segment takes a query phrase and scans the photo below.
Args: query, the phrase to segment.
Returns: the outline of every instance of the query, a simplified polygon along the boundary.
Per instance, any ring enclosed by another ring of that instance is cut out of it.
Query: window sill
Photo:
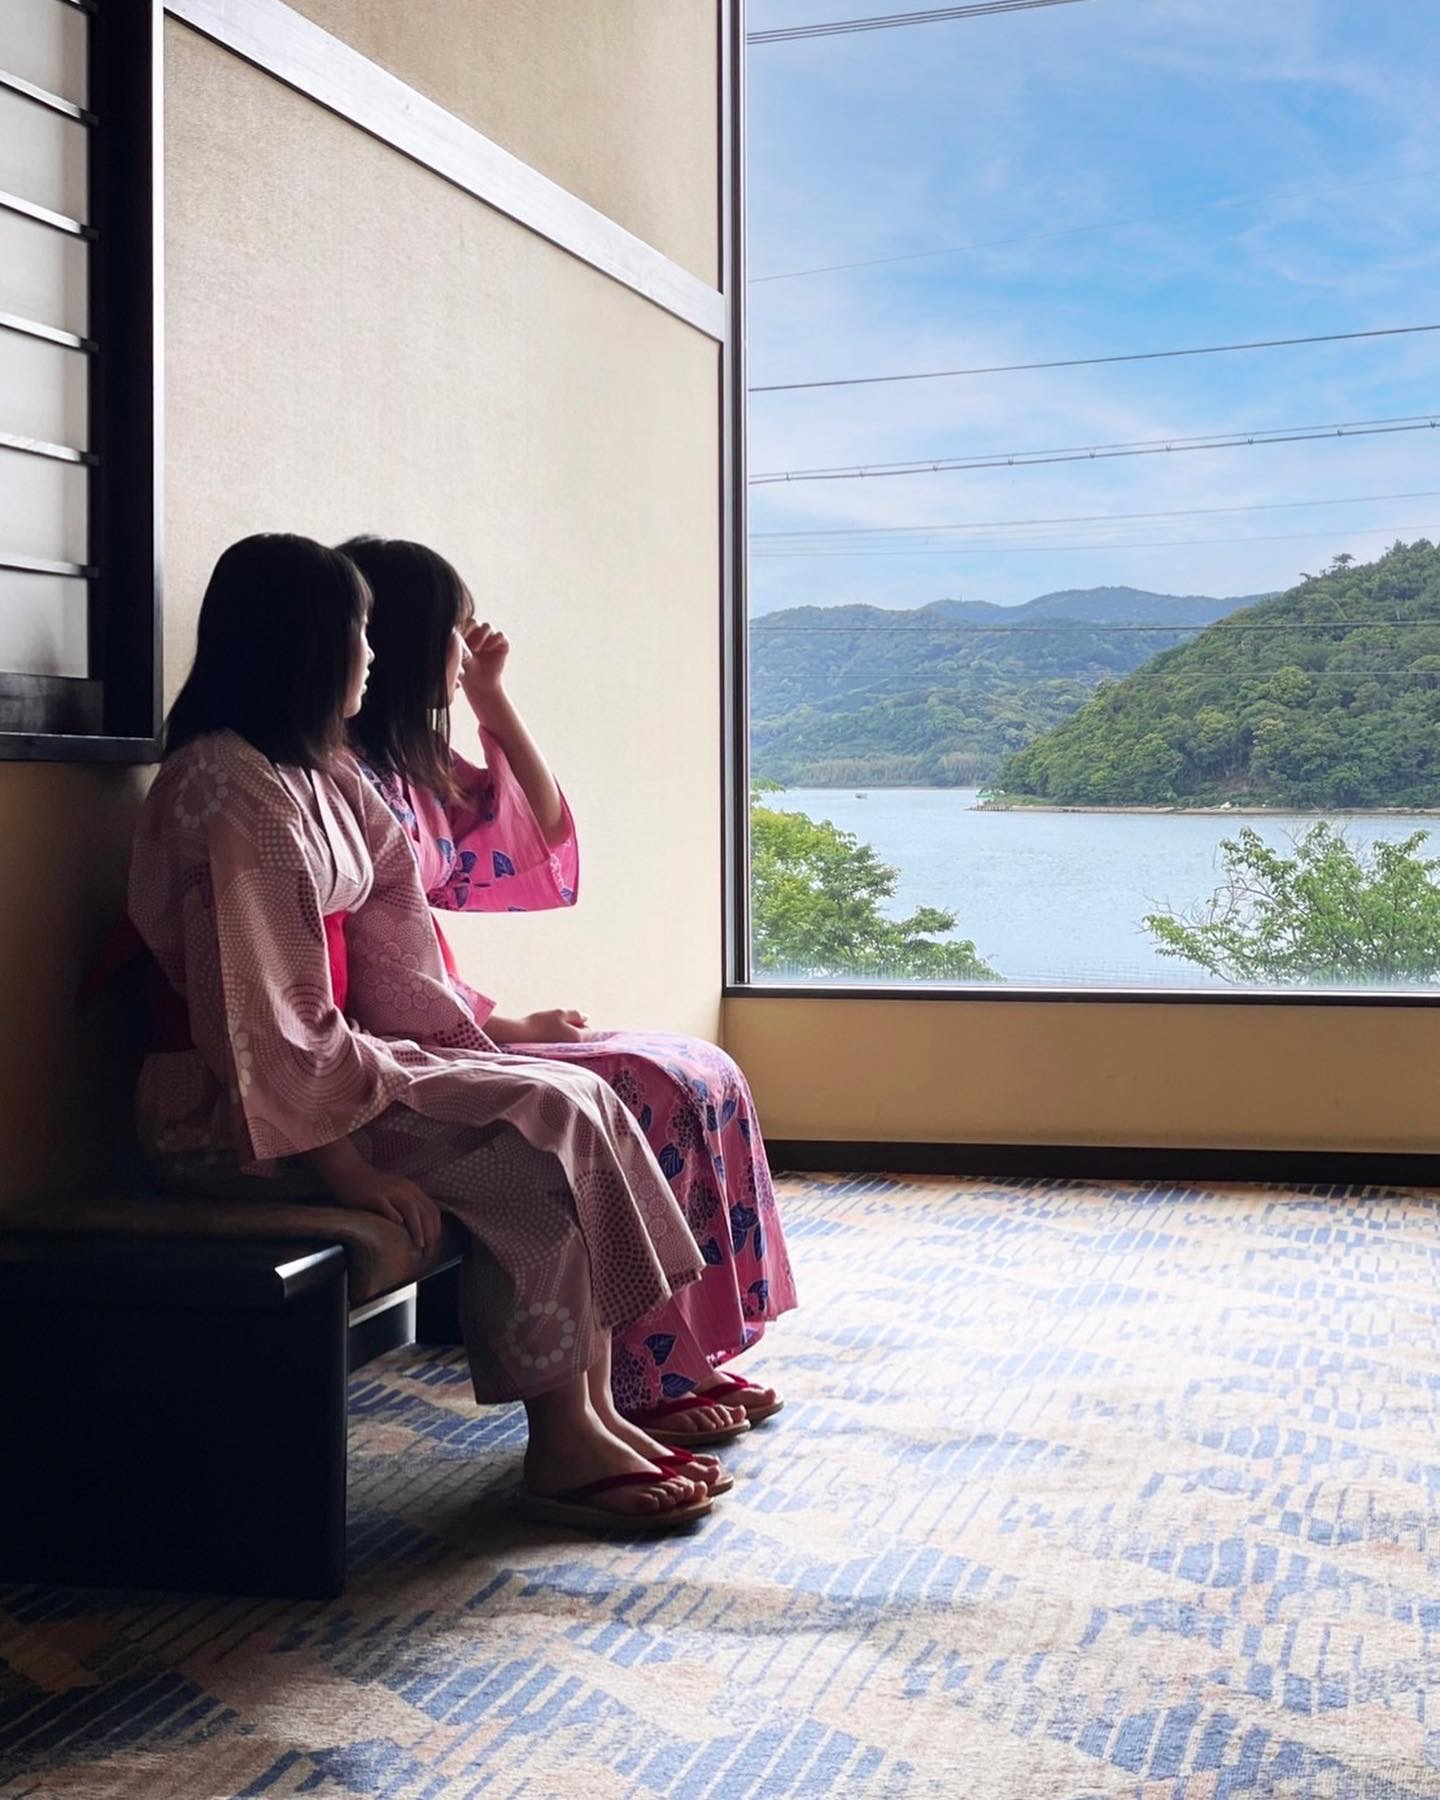
[[[891,985],[826,983],[806,984],[725,983],[721,993],[726,1000],[776,1000],[914,1001],[959,1003],[1031,1003],[1093,1005],[1267,1006],[1405,1008],[1440,1007],[1440,989],[1383,991],[1350,989],[1237,989],[1074,986],[1029,986],[1013,983],[964,986],[920,983]]]

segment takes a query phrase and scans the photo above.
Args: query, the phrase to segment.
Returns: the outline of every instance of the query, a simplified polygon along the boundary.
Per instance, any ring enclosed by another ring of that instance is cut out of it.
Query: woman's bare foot
[[[671,1448],[652,1437],[639,1425],[625,1418],[615,1405],[608,1383],[602,1392],[596,1392],[596,1384],[591,1380],[591,1401],[596,1414],[611,1433],[650,1462],[662,1462],[673,1454]],[[721,1465],[715,1457],[695,1452],[692,1465],[694,1478],[703,1483],[708,1491],[722,1476]],[[729,1410],[704,1408],[698,1410],[704,1412]]]
[[[587,1393],[581,1405],[552,1409],[535,1400],[528,1404],[532,1430],[524,1461],[525,1486],[536,1496],[548,1499],[614,1476],[647,1473],[655,1467],[655,1458],[638,1450],[606,1427],[589,1403]],[[657,1473],[653,1483],[608,1490],[586,1503],[623,1515],[656,1514],[695,1504],[709,1497],[705,1482],[679,1475],[664,1477]]]
[[[743,1388],[735,1388],[728,1385],[723,1377],[714,1387],[703,1387],[696,1391],[699,1397],[721,1402],[729,1408],[741,1410],[746,1418],[759,1414],[767,1416],[779,1410],[783,1403],[777,1391],[772,1388],[748,1385]]]

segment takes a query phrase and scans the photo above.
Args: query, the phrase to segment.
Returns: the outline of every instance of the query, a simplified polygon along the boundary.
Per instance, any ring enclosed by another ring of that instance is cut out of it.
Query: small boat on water
[[[854,797],[857,799],[863,800],[869,796],[866,792],[857,792]]]

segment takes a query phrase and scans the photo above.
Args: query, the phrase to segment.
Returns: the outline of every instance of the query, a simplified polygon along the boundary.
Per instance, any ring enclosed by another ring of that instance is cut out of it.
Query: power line
[[[748,388],[751,394],[790,392],[989,375],[1000,373],[1042,371],[1149,361],[1427,333],[1440,330],[1440,324],[1422,324],[1174,349],[905,373],[758,385]]]
[[[1431,169],[1309,189],[1268,190],[1222,198],[1175,210],[1066,228],[1031,232],[914,252],[807,267],[748,278],[749,286],[969,253],[987,249],[1126,228],[1194,216],[1208,211],[1259,204],[1269,200],[1307,199],[1410,180],[1433,177],[1438,171]]]
[[[1156,623],[1149,622],[1059,621],[1048,620],[1031,625],[969,623],[927,626],[778,626],[763,635],[879,635],[888,637],[900,634],[993,634],[1048,635],[1061,630],[1134,633],[1217,632],[1245,634],[1260,632],[1323,632],[1384,625],[1386,629],[1415,628],[1440,630],[1440,616],[1428,619],[1382,620],[1371,617],[1283,623],[1232,624],[1225,621]],[[752,634],[758,633],[765,622],[764,617],[751,623]],[[924,680],[919,674],[905,679]],[[1440,670],[1419,672],[1440,674]]]
[[[821,480],[876,479],[881,477],[1001,468],[1038,466],[1077,461],[1098,461],[1130,456],[1245,447],[1315,440],[1401,433],[1440,427],[1439,411],[1430,414],[1305,427],[1265,429],[1052,450],[1020,451],[983,456],[939,458],[898,463],[766,472],[748,477],[750,485],[794,484]]]
[[[1423,490],[1363,496],[1348,496],[1280,502],[1177,509],[1167,511],[1054,516],[998,520],[965,521],[942,524],[773,530],[750,533],[750,540],[873,536],[897,533],[932,533],[1038,525],[1118,522],[1330,506],[1377,503],[1385,501],[1440,497],[1440,490]]]
[[[757,552],[751,560],[806,560],[832,558],[887,559],[897,556],[948,556],[1006,554],[1066,553],[1160,548],[1180,550],[1192,547],[1283,542],[1310,542],[1319,537],[1349,538],[1371,534],[1425,530],[1423,526],[1408,524],[1349,528],[1345,530],[1200,539],[1174,538],[1163,540],[1061,544],[1050,542],[1014,545],[983,543],[959,545],[948,549],[901,549],[807,550],[796,547]]]
[[[927,9],[909,13],[883,15],[750,32],[746,34],[747,46],[842,35],[921,24],[942,22],[1030,10],[1059,5],[1077,3],[1077,0],[979,0],[975,4]]]

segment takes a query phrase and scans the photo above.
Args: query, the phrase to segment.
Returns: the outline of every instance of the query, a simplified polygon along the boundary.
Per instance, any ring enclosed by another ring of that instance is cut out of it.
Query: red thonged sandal
[[[733,1490],[735,1484],[733,1476],[725,1472],[713,1458],[700,1458],[684,1448],[674,1447],[659,1465],[670,1474],[676,1474],[705,1483],[708,1492],[712,1498],[720,1496]],[[703,1462],[711,1462],[717,1470],[717,1476],[713,1483],[707,1481],[699,1466]]]
[[[726,1403],[702,1399],[698,1394],[692,1394],[665,1401],[639,1412],[626,1412],[625,1417],[663,1445],[695,1448],[728,1443],[742,1435],[750,1428],[748,1418],[729,1426],[719,1427],[712,1430],[680,1431],[667,1427],[663,1422],[668,1418],[709,1405]]]
[[[717,1384],[697,1390],[694,1399],[744,1407],[749,1423],[756,1424],[766,1421],[783,1409],[784,1400],[777,1396],[771,1403],[751,1405],[747,1395],[765,1392],[760,1385],[745,1378],[727,1373],[720,1373]]]
[[[656,1532],[677,1528],[703,1518],[712,1510],[711,1496],[685,1505],[651,1512],[624,1513],[587,1504],[601,1494],[627,1487],[654,1487],[681,1472],[678,1468],[653,1468],[649,1470],[606,1477],[563,1492],[553,1497],[536,1495],[523,1488],[517,1496],[517,1506],[522,1516],[534,1522],[570,1526],[589,1531]]]

